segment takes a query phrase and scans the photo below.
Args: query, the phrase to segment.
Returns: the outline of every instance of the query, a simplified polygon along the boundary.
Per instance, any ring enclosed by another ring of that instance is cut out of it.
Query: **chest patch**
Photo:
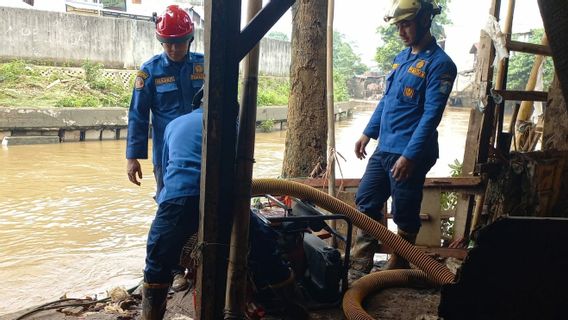
[[[166,77],[156,78],[155,80],[155,84],[156,86],[175,82],[175,77],[173,76],[168,76],[170,77]]]
[[[408,70],[408,72],[416,76],[421,78],[425,78],[426,75],[425,72],[417,67],[413,66],[410,66]]]
[[[405,87],[403,91],[404,96],[411,98],[414,96],[414,92],[415,92],[413,88],[411,87]]]

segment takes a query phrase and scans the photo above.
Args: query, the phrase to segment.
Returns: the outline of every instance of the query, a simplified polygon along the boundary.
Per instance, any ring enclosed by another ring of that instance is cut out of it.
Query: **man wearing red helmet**
[[[194,38],[194,25],[188,13],[176,5],[170,5],[162,15],[157,17],[155,22],[157,39],[161,42],[164,51],[160,54],[156,55],[143,64],[137,74],[128,116],[128,131],[126,153],[128,178],[133,184],[140,185],[142,177],[142,171],[139,159],[148,159],[148,136],[151,111],[152,135],[152,158],[157,189],[156,194],[156,199],[163,187],[162,164],[162,156],[164,131],[168,123],[180,116],[192,112],[192,100],[194,96],[203,85],[204,76],[204,54],[189,52],[190,45]],[[174,286],[181,290],[187,284],[182,276],[176,276]],[[182,270],[177,270],[177,274],[183,275]]]

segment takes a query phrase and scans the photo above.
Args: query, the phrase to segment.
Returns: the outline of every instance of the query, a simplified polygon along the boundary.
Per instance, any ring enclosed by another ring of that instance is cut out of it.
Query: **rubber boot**
[[[169,287],[169,283],[149,283],[143,282],[142,301],[142,320],[162,320],[166,310],[167,298]]]
[[[387,262],[381,270],[404,269],[410,269],[410,265],[408,261],[403,258],[399,255],[393,252]],[[398,235],[404,239],[414,245],[416,242],[417,233],[408,233],[398,228]]]
[[[357,235],[356,241],[354,246],[351,252],[350,263],[350,269],[358,272],[359,273],[368,274],[373,267],[373,258],[375,253],[379,250],[379,246],[378,241],[370,235],[359,229]]]
[[[302,303],[300,298],[298,294],[298,290],[293,272],[291,272],[289,278],[284,281],[270,286],[274,294],[282,301],[285,315],[286,315],[285,319],[296,320],[300,320],[309,319],[309,314],[306,308]]]
[[[172,291],[179,292],[185,290],[189,287],[189,282],[187,278],[185,276],[184,271],[178,270],[182,272],[177,272],[175,273],[171,287]]]

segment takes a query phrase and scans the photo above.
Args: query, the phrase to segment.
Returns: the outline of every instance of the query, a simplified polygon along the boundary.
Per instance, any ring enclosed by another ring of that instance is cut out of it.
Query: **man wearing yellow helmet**
[[[409,242],[414,243],[421,225],[419,216],[422,197],[422,190],[426,174],[435,163],[438,157],[437,127],[439,124],[457,72],[456,67],[452,60],[437,44],[430,31],[432,18],[442,10],[431,0],[393,0],[393,5],[384,20],[396,27],[400,38],[407,48],[395,57],[392,68],[386,79],[386,84],[383,96],[361,136],[355,145],[355,154],[360,159],[365,158],[367,154],[365,149],[371,138],[379,140],[378,146],[370,158],[365,172],[361,180],[356,197],[357,209],[378,221],[383,217],[382,208],[388,198],[392,197],[392,212],[394,221],[398,228],[398,234]],[[367,274],[373,266],[373,256],[378,247],[377,241],[361,231],[357,238],[352,260],[352,269]],[[384,269],[410,268],[408,262],[396,254],[392,254]]]

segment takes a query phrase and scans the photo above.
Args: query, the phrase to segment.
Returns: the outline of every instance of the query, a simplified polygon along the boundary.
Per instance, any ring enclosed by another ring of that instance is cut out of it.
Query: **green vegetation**
[[[288,77],[268,77],[260,76],[258,86],[257,102],[258,106],[284,106],[288,104],[288,99],[290,91],[290,85]]]
[[[442,210],[452,210],[456,208],[457,202],[457,194],[454,192],[441,192],[441,206]],[[455,159],[453,163],[447,164],[450,169],[450,177],[456,177],[461,175],[463,165],[459,160]]]
[[[532,54],[514,52],[509,60],[507,80],[507,89],[514,90],[525,90],[525,87],[531,72],[532,67],[536,56]],[[543,74],[543,84],[544,90],[549,87],[552,81],[554,73],[554,66],[551,58],[546,57],[543,66],[544,69]],[[528,42],[538,44],[540,44],[544,33],[544,29],[536,29],[531,30]],[[513,35],[513,40],[519,40],[519,34]]]
[[[270,119],[262,121],[260,125],[260,129],[264,132],[270,132],[274,126],[275,122],[273,121],[275,120]]]
[[[353,76],[362,74],[368,70],[367,66],[361,62],[361,58],[353,51],[352,44],[347,41],[344,35],[334,30],[333,41],[333,58],[334,60],[333,64],[334,94],[334,101],[345,101],[349,99],[349,95],[347,85],[347,81],[353,77]]]
[[[11,107],[129,107],[132,84],[132,77],[127,87],[117,80],[110,78],[104,77],[102,73],[102,65],[86,62],[83,66],[84,76],[67,74],[60,70],[53,71],[46,76],[41,74],[44,68],[19,60],[0,64],[0,105]]]
[[[450,211],[455,210],[458,201],[458,197],[457,193],[453,192],[441,192],[441,207],[442,211]],[[454,232],[454,218],[447,219],[443,219],[441,222],[441,226],[442,238],[446,240],[451,240],[453,236]],[[463,164],[459,160],[455,159],[453,163],[448,164],[450,171],[450,176],[455,177],[460,176],[462,172]]]
[[[397,54],[404,49],[404,45],[400,40],[395,27],[390,25],[385,25],[378,28],[377,31],[384,43],[380,45],[377,49],[375,57],[380,69],[386,72],[390,71],[392,67],[392,62]],[[442,13],[434,18],[431,29],[432,35],[438,40],[445,39],[444,25],[451,25],[451,21],[448,17],[448,5],[452,0],[437,0],[438,5],[442,7]]]

